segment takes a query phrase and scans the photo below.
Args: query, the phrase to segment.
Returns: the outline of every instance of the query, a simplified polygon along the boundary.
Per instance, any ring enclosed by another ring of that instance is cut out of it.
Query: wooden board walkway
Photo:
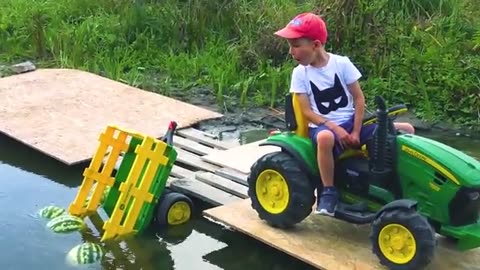
[[[371,251],[371,244],[369,239],[370,225],[355,225],[328,217],[315,215],[311,215],[291,229],[285,230],[274,228],[258,218],[257,213],[252,209],[250,199],[245,199],[237,202],[205,210],[204,215],[214,221],[225,225],[232,229],[240,232],[320,269],[350,270],[387,269],[380,265],[377,258]],[[480,257],[480,249],[463,252],[456,250],[453,243],[442,237],[437,235],[438,243],[435,257],[429,266],[424,270],[437,270],[460,269],[464,270],[479,269]]]
[[[247,192],[247,174],[242,173],[235,170],[210,163],[201,158],[206,155],[224,151],[240,146],[238,142],[229,142],[216,140],[214,136],[194,128],[177,129],[173,139],[174,146],[177,153],[177,159],[173,167],[167,184],[171,190],[177,191],[206,202],[214,206],[218,206],[239,201],[248,197]],[[121,161],[119,158],[116,167],[117,169]]]
[[[325,217],[315,216],[311,216],[294,228],[289,230],[284,230],[271,227],[258,218],[257,214],[251,207],[250,198],[230,204],[206,210],[204,211],[204,215],[227,226],[269,245],[279,250],[311,265],[320,269],[333,269],[344,270],[359,269],[364,270],[377,269],[381,269],[369,248],[370,247],[364,243],[365,237],[368,241],[368,231],[364,228],[348,224],[342,224],[342,222]],[[351,231],[347,235],[357,235],[357,237],[352,239],[341,233],[342,229]]]
[[[158,137],[163,135],[170,121],[175,120],[180,128],[186,128],[204,120],[222,117],[222,114],[155,93],[143,90],[135,87],[84,71],[69,69],[39,69],[32,72],[0,78],[0,132],[41,152],[68,165],[72,165],[90,160],[97,146],[99,133],[103,132],[108,125],[114,125]],[[187,137],[197,136],[196,130],[184,130],[182,136]],[[196,144],[191,146],[204,155],[207,149]],[[226,145],[218,143],[216,148],[225,149]],[[210,138],[210,145],[214,141]],[[179,143],[185,142],[179,139]]]
[[[246,181],[247,175],[204,161],[202,157],[206,155],[231,149],[239,146],[238,142],[227,142],[216,140],[213,135],[201,131],[193,128],[178,129],[173,140],[174,145],[177,152],[177,161],[172,169],[171,176],[178,178],[168,184],[170,189],[183,193],[209,203],[213,206],[218,206],[238,201],[247,197],[247,192]]]

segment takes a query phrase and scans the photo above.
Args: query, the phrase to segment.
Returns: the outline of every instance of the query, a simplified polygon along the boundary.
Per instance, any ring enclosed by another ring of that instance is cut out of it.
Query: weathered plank
[[[171,175],[178,178],[189,178],[193,179],[195,176],[195,172],[192,171],[184,168],[177,165],[174,165],[171,171],[170,175]]]
[[[242,198],[248,198],[248,188],[245,186],[237,183],[230,180],[217,175],[213,174],[209,172],[199,172],[195,174],[195,178],[210,185]]]
[[[201,159],[207,162],[223,167],[227,167],[236,170],[245,174],[249,174],[252,165],[259,159],[263,156],[270,153],[280,151],[280,147],[271,145],[259,146],[266,140],[262,140],[246,144],[241,146],[226,150],[222,151],[218,151],[208,155],[202,156]]]
[[[213,153],[216,149],[206,146],[195,141],[189,140],[191,139],[186,139],[182,137],[175,135],[173,139],[173,144],[178,147],[190,151],[199,155],[205,155]]]
[[[220,141],[206,135],[206,133],[197,129],[191,128],[186,128],[184,129],[180,129],[176,131],[177,134],[194,141],[205,144],[218,149],[223,150],[229,149],[234,147],[239,146],[239,143]]]
[[[379,260],[372,251],[369,235],[371,229],[370,225],[356,225],[328,217],[316,215],[311,215],[291,229],[274,228],[259,218],[257,212],[252,209],[250,198],[227,205],[211,208],[203,211],[204,216],[249,236],[296,258],[309,264],[319,269],[334,269],[343,270],[360,269],[364,270],[371,269],[387,269],[379,264]],[[431,263],[425,270],[470,269],[479,269],[478,264],[480,256],[480,250],[474,250],[463,252],[457,249],[454,243],[443,237],[437,235],[438,243],[436,247],[436,254]]]
[[[218,175],[236,182],[243,185],[248,186],[247,180],[248,178],[248,174],[245,174],[229,168],[221,168],[217,170],[214,173]]]
[[[193,167],[207,171],[213,172],[219,169],[220,167],[213,164],[208,163],[202,160],[201,160],[200,156],[194,154],[182,149],[178,148],[176,148],[177,153],[178,153],[177,157],[177,161]]]
[[[179,179],[180,178],[175,177],[171,175],[170,175],[167,180],[166,185],[166,187],[169,187],[171,184],[173,182]]]
[[[197,180],[187,178],[184,178],[173,181],[170,185],[170,189],[176,191],[181,192],[187,195],[198,198],[211,204],[215,206],[218,206],[235,202],[242,200],[242,199],[219,189]]]
[[[364,227],[359,228],[349,224],[326,217],[315,216],[311,216],[290,230],[284,230],[272,227],[262,220],[258,218],[258,214],[252,209],[250,200],[246,199],[242,201],[210,209],[203,212],[205,216],[209,217],[245,234],[265,243],[279,250],[320,269],[337,269],[341,270],[354,269],[381,269],[378,264],[376,259],[372,254],[369,248],[368,241],[368,230]],[[339,228],[351,231],[347,234],[343,233]]]

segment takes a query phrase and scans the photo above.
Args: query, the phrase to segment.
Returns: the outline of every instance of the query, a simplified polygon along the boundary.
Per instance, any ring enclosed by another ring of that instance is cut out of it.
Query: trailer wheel
[[[161,226],[171,226],[183,224],[189,221],[191,218],[193,210],[193,203],[191,199],[185,195],[177,192],[168,192],[161,197],[159,201],[156,216],[156,223]]]

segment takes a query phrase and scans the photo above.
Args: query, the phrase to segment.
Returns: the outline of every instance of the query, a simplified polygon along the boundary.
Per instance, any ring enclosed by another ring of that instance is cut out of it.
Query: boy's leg
[[[366,143],[369,139],[373,137],[377,124],[368,124],[370,125],[366,125],[362,126],[360,134],[360,144],[362,145]],[[414,128],[411,124],[402,122],[394,122],[394,125],[395,129],[400,130],[407,133],[414,134],[415,130]]]
[[[414,134],[415,132],[415,128],[410,123],[402,122],[394,122],[394,125],[395,129],[400,130],[402,131],[410,134]]]
[[[320,195],[318,188],[317,191],[317,207],[314,213],[333,216],[338,199],[338,194],[334,186],[334,158],[333,151],[335,143],[335,134],[327,128],[323,126],[313,130],[310,135],[317,149],[317,160],[321,179],[323,186],[323,190]]]

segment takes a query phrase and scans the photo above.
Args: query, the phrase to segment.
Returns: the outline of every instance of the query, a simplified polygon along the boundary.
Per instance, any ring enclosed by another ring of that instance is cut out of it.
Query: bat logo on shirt
[[[314,97],[315,102],[319,112],[324,115],[325,115],[340,108],[346,107],[348,104],[348,98],[342,85],[336,73],[333,87],[328,88],[320,90],[314,83],[310,81],[310,83]]]

